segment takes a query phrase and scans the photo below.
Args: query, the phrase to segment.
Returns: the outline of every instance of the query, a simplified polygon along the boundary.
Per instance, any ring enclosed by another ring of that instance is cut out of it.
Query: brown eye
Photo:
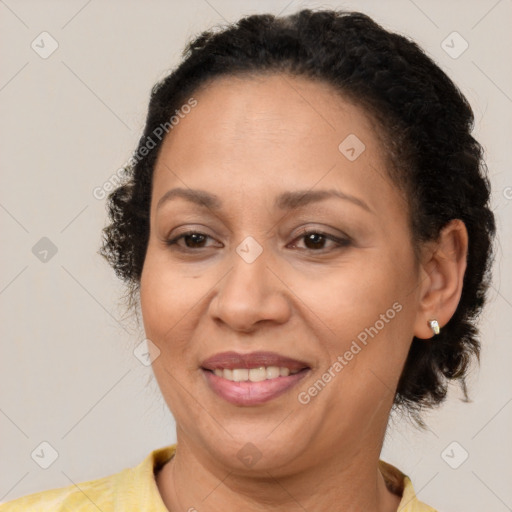
[[[300,236],[295,240],[304,240],[305,250],[318,251],[329,249],[326,245],[329,242],[334,245],[330,248],[334,249],[350,245],[350,240],[347,238],[340,238],[329,234],[314,230],[302,232]],[[294,242],[293,246],[297,245]]]
[[[303,237],[306,246],[310,249],[323,249],[326,241],[327,240],[325,236],[319,233],[309,233]]]
[[[172,239],[165,241],[168,246],[175,246],[181,249],[199,249],[208,247],[206,244],[207,240],[212,238],[210,236],[200,232],[190,231],[182,234]],[[178,242],[183,239],[185,243],[184,245]]]

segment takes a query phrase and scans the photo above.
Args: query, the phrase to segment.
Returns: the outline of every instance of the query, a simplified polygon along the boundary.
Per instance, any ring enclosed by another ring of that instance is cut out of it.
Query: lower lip
[[[218,395],[234,405],[247,406],[257,405],[265,403],[281,395],[297,384],[308,373],[309,369],[302,370],[295,374],[284,377],[279,377],[258,382],[252,382],[248,381],[240,382],[236,382],[225,379],[214,374],[213,372],[202,369],[203,373],[211,389]]]

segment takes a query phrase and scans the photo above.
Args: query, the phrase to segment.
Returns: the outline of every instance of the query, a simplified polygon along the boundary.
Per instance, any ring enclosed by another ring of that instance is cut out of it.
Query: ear
[[[467,266],[468,237],[465,225],[460,219],[454,219],[443,228],[437,240],[425,248],[422,257],[419,287],[420,291],[418,309],[414,329],[414,334],[417,338],[424,339],[432,338],[434,334],[429,325],[429,320],[436,319],[441,329],[450,320],[457,308],[462,292],[464,274]]]

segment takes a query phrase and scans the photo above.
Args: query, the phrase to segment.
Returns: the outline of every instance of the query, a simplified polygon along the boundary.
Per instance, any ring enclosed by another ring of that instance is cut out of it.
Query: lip
[[[246,354],[242,354],[235,352],[224,352],[215,355],[202,362],[201,369],[206,381],[211,390],[229,403],[239,406],[253,406],[263,404],[280,396],[292,388],[310,372],[311,368],[304,362],[271,352],[254,352]],[[285,377],[281,376],[275,378],[257,382],[246,381],[242,382],[235,382],[213,374],[214,369],[257,368],[262,366],[272,366],[285,367],[298,372]]]
[[[235,405],[242,406],[253,406],[263,404],[278,397],[293,387],[309,373],[310,369],[308,368],[286,377],[281,376],[276,378],[257,382],[243,381],[245,382],[234,382],[215,375],[212,371],[203,368],[202,372],[210,388],[219,396],[228,402]]]
[[[225,369],[232,369],[241,368],[248,369],[257,368],[263,366],[272,366],[285,367],[291,370],[301,370],[310,366],[307,363],[272,352],[259,351],[245,354],[230,351],[216,354],[203,361],[201,367],[206,370]]]

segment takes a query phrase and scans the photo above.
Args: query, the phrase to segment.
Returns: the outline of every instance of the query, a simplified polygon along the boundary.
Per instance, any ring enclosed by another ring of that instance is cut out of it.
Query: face
[[[176,124],[163,143],[154,173],[149,242],[141,279],[141,307],[146,335],[160,351],[152,366],[164,397],[177,422],[178,443],[185,443],[199,455],[238,471],[249,470],[244,454],[261,457],[255,469],[284,474],[342,454],[348,457],[380,448],[397,383],[414,334],[413,326],[417,308],[419,273],[412,246],[407,207],[399,190],[386,173],[387,160],[371,120],[362,109],[339,97],[328,85],[290,76],[272,75],[247,78],[221,78],[193,95],[198,104]]]

